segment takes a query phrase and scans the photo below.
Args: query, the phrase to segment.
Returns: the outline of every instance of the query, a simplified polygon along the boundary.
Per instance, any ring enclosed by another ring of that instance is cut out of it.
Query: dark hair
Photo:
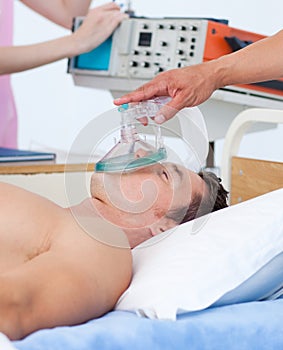
[[[181,207],[174,209],[170,210],[166,215],[166,217],[173,219],[177,224],[181,224],[199,217],[214,211],[224,208],[228,206],[227,201],[228,195],[228,191],[226,191],[221,183],[221,179],[217,177],[214,173],[202,171],[197,174],[204,180],[208,190],[208,194],[202,195],[199,193],[194,196],[191,201],[188,207]]]

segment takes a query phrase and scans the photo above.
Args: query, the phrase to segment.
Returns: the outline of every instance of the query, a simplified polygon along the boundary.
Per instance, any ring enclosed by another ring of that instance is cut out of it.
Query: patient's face
[[[191,200],[192,195],[203,190],[203,181],[197,174],[179,165],[171,163],[158,164],[127,173],[112,174],[102,173],[94,173],[92,177],[91,186],[91,193],[98,206],[106,213],[110,210],[113,216],[119,219],[127,217],[129,226],[134,227],[145,227],[164,217],[168,210],[183,206],[188,206]]]

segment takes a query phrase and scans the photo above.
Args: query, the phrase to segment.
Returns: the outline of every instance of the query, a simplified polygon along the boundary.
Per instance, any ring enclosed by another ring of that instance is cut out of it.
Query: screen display
[[[152,33],[150,32],[141,32],[139,36],[139,40],[138,45],[144,47],[149,47],[151,44]]]

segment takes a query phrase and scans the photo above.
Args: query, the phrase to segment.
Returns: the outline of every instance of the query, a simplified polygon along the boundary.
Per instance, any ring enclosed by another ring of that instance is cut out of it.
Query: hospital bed
[[[274,162],[266,160],[250,159],[237,156],[241,140],[244,135],[254,124],[259,123],[265,124],[270,123],[278,124],[283,123],[282,111],[278,110],[252,108],[244,111],[239,114],[236,120],[233,121],[226,135],[222,161],[222,179],[225,186],[231,193],[231,204],[235,204],[240,202],[279,188],[283,187],[283,162]],[[281,156],[283,161],[283,147],[280,145],[273,145],[279,147],[282,151]]]
[[[265,300],[259,301],[247,300],[243,302],[229,303],[217,302],[206,308],[192,312],[185,312],[178,315],[176,321],[144,317],[140,317],[134,312],[119,309],[108,313],[102,317],[77,326],[40,330],[21,340],[9,344],[19,350],[47,350],[66,349],[70,350],[115,349],[191,349],[243,350],[248,349],[278,349],[283,348],[283,298],[274,300]],[[242,137],[248,126],[256,122],[264,122],[283,123],[283,111],[260,109],[251,109],[240,113],[231,126],[226,136],[223,157],[223,176],[225,184],[231,190],[231,203],[237,203],[283,187],[283,163],[259,160],[249,160],[237,157],[238,148]],[[240,208],[240,204],[215,213],[218,217],[227,215],[232,208]],[[275,198],[281,200],[283,193],[280,189]],[[277,224],[277,228],[282,231],[283,219]],[[173,286],[168,278],[168,289]],[[167,291],[159,289],[160,296]],[[250,211],[253,202],[248,201],[249,205]],[[241,217],[236,217],[236,221],[241,222]],[[207,222],[207,228],[213,220]],[[276,212],[276,205],[273,200],[274,207]],[[250,201],[262,198],[258,197]]]

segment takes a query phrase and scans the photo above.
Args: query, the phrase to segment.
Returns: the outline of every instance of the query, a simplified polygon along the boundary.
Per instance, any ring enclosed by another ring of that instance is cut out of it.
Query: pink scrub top
[[[15,104],[11,86],[10,75],[0,75],[0,147],[17,147],[17,116]],[[13,0],[0,0],[0,46],[13,46]]]

